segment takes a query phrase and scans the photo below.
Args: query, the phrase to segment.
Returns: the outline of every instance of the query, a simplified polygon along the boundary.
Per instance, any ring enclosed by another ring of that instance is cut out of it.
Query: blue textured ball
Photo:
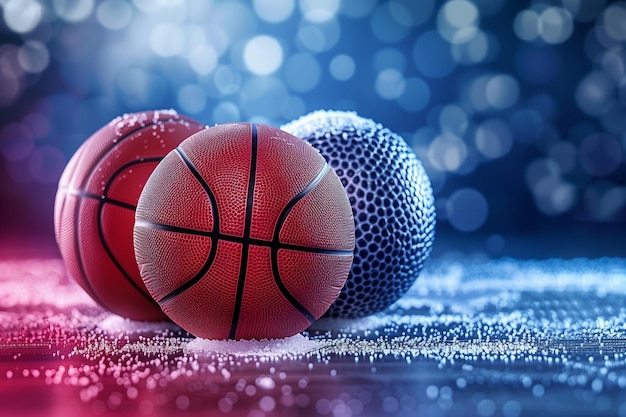
[[[350,274],[340,295],[326,314],[326,316],[352,318],[366,316],[383,310],[403,296],[416,280],[431,250],[435,232],[435,217],[434,200],[430,181],[421,163],[411,149],[400,136],[369,119],[362,118],[352,112],[332,111],[316,111],[284,125],[280,128],[303,139],[319,150],[339,176],[347,192],[354,213],[356,238],[354,261]]]

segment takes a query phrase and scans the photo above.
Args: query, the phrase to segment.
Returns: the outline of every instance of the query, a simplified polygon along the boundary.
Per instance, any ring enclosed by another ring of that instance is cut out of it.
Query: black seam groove
[[[77,196],[83,198],[101,201],[110,204],[130,210],[135,211],[137,207],[131,204],[102,195],[87,192],[83,190],[78,190],[70,188],[62,188],[67,194]]]
[[[305,252],[338,256],[353,256],[353,251],[349,250],[329,249],[289,244],[259,239],[251,238],[247,239],[242,237],[217,233],[213,231],[204,231],[195,229],[191,229],[177,226],[140,220],[134,224],[137,226],[184,234],[208,237],[240,244],[247,244],[256,246]]]
[[[102,228],[105,203],[112,201],[107,201],[107,195],[111,185],[120,174],[130,167],[144,163],[159,162],[164,158],[160,157],[153,157],[135,160],[125,164],[114,172],[110,177],[103,190],[98,209],[98,235],[103,248],[118,270],[132,287],[138,292],[150,303],[158,307],[158,303],[142,288],[132,279],[130,275],[122,266],[113,253],[105,238],[103,229]],[[114,200],[121,204],[115,204],[121,207],[128,208],[132,208],[133,211],[136,210],[135,206]]]
[[[304,197],[308,194],[320,183],[323,178],[330,170],[330,166],[326,163],[316,177],[299,193],[293,198],[287,204],[281,213],[277,222],[274,232],[273,241],[275,242],[279,242],[279,237],[280,231],[285,222],[288,215],[295,205]]]
[[[217,203],[213,194],[210,188],[193,163],[181,148],[176,148],[175,151],[201,185],[207,195],[211,205],[213,220],[213,234],[205,236],[211,237],[211,247],[207,259],[201,269],[190,279],[158,300],[158,303],[161,304],[179,295],[200,281],[207,273],[215,259],[218,245],[218,238],[215,236],[219,235],[219,216],[217,208]],[[143,221],[136,221],[136,226],[151,224],[155,224]],[[164,231],[169,229],[161,228]]]
[[[187,155],[179,146],[175,151],[185,164],[200,184],[204,190],[208,197],[210,202],[213,215],[213,229],[215,233],[219,233],[219,216],[216,199],[211,189]]]
[[[280,276],[280,272],[278,266],[279,235],[282,227],[289,213],[297,203],[299,201],[313,190],[321,181],[330,169],[329,165],[326,163],[316,177],[299,193],[286,205],[280,215],[274,230],[273,244],[271,251],[271,266],[274,279],[277,286],[285,298],[312,324],[316,319],[311,312],[306,309],[289,290],[285,285]]]
[[[251,156],[246,205],[246,213],[243,236],[245,240],[250,240],[250,234],[253,206],[254,189],[256,177],[258,146],[258,134],[256,124],[250,124],[251,132]],[[249,243],[244,242],[242,246],[240,270],[237,286],[235,302],[233,311],[233,315],[229,332],[229,339],[235,339],[241,310],[248,261]]]
[[[74,210],[74,222],[75,226],[74,231],[74,248],[77,255],[77,261],[83,279],[90,290],[92,297],[101,305],[111,310],[96,293],[86,271],[79,243],[79,215],[83,200],[79,194],[79,198]],[[93,176],[95,167],[110,154],[111,151],[136,133],[153,126],[157,123],[147,123],[149,124],[140,125],[135,129],[129,132],[123,137],[117,141],[115,141],[105,150],[103,152],[93,164],[89,171],[81,183],[79,188],[83,188],[88,181],[90,181]],[[164,123],[172,121],[174,119],[170,118],[167,120],[159,121]]]
[[[95,301],[106,308],[111,309],[103,301],[95,290],[86,272],[83,260],[78,238],[79,234],[79,219],[81,203],[81,199],[79,198],[75,206],[74,213],[74,248],[76,252],[77,263],[81,273],[83,280],[89,291],[88,292]]]

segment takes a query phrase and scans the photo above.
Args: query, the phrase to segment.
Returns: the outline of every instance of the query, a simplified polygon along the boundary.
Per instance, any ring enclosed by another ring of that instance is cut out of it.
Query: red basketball
[[[170,111],[156,111],[126,115],[115,119],[92,135],[77,151],[71,159],[61,177],[56,197],[54,218],[56,239],[68,272],[89,295],[102,306],[119,315],[138,320],[163,320],[167,318],[157,304],[148,293],[142,281],[134,258],[133,245],[133,228],[136,205],[143,187],[151,173],[164,156],[190,135],[206,128],[199,123]]]
[[[150,293],[169,317],[180,326],[196,336],[214,339],[265,339],[291,336],[305,329],[328,309],[340,292],[350,270],[354,246],[354,223],[350,204],[339,178],[317,151],[305,142],[281,130],[269,126],[238,123],[215,126],[194,135],[165,157],[148,180],[137,206],[135,229],[135,253],[142,277]]]

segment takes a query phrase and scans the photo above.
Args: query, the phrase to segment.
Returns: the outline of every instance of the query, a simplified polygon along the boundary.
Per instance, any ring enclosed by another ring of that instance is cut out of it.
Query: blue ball
[[[326,314],[330,317],[354,318],[361,317],[382,311],[403,296],[414,283],[431,251],[435,232],[435,213],[433,193],[430,181],[421,163],[412,150],[400,136],[369,119],[363,118],[352,112],[334,111],[316,111],[284,125],[282,129],[308,142],[322,154],[340,178],[347,192],[354,216],[356,241],[353,266],[342,292]]]

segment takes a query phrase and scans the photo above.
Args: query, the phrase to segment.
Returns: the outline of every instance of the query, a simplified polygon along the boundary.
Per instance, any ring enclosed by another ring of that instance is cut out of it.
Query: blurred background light
[[[295,7],[295,0],[253,0],[253,6],[256,13],[260,18],[270,23],[279,23],[288,19],[294,11]]]
[[[513,143],[512,133],[509,127],[503,120],[493,118],[482,122],[477,128],[475,134],[475,139],[476,147],[481,154],[488,158],[493,159],[503,157],[511,150]]]
[[[305,19],[314,22],[326,22],[334,18],[339,8],[340,4],[340,0],[300,0],[299,5],[300,5],[300,9]]]
[[[252,72],[259,75],[267,75],[273,73],[282,65],[283,59],[283,54],[282,47],[276,39],[267,35],[260,35],[253,38],[246,43],[243,56],[246,67]]]
[[[17,55],[18,61],[23,69],[27,72],[32,73],[39,73],[45,70],[50,61],[50,56],[47,47],[42,43],[38,41],[27,41],[19,50]]]
[[[13,31],[19,33],[26,33],[32,31],[41,21],[43,13],[43,9],[39,2],[35,0],[9,0],[3,4],[3,18],[8,28]]]
[[[610,80],[605,73],[598,71],[589,74],[582,79],[577,87],[575,96],[577,104],[582,111],[592,116],[598,116],[607,113],[613,105],[615,100],[614,87]]]
[[[617,2],[603,11],[603,23],[607,34],[613,39],[617,41],[626,41],[626,26],[624,23],[626,20],[626,2]]]
[[[297,39],[302,47],[312,52],[317,53],[329,50],[336,45],[340,38],[341,32],[341,28],[337,20],[333,19],[318,23],[311,23],[305,20],[306,21],[301,22],[300,27],[297,33]]]
[[[75,23],[87,19],[94,9],[95,4],[95,0],[52,0],[53,8],[57,16],[61,19],[71,23]]]
[[[437,201],[439,234],[474,233],[491,254],[500,254],[513,247],[511,234],[548,231],[597,230],[615,234],[615,225],[626,220],[626,1],[574,0],[511,2],[501,0],[255,0],[0,0],[0,182],[0,229],[5,233],[26,230],[38,235],[50,235],[53,194],[62,167],[82,142],[103,124],[120,114],[155,108],[173,108],[209,125],[238,121],[255,121],[278,126],[315,109],[355,110],[400,134],[420,157],[430,177]],[[27,213],[42,211],[36,222]],[[1,207],[29,207],[15,212]]]
[[[549,7],[540,14],[538,21],[540,37],[547,43],[552,44],[559,44],[565,42],[571,35],[573,31],[572,15],[566,9],[559,7]]]
[[[494,76],[488,80],[485,89],[486,98],[489,105],[497,109],[505,109],[514,105],[517,101],[519,97],[519,87],[517,82],[513,77],[504,74]]]
[[[125,0],[105,0],[99,4],[96,10],[96,16],[99,23],[108,30],[120,30],[126,27],[131,22],[133,14],[133,9]]]
[[[376,91],[381,98],[390,100],[400,97],[404,91],[406,83],[402,73],[395,69],[388,68],[379,72],[375,82]]]
[[[472,232],[481,227],[487,219],[488,215],[488,205],[487,201],[481,192],[471,188],[464,188],[456,191],[446,200],[446,216],[454,228],[462,232]]]
[[[346,81],[350,79],[354,74],[356,69],[356,65],[354,59],[350,56],[345,54],[341,54],[336,56],[331,60],[329,69],[332,76],[337,80],[342,81]]]
[[[450,0],[443,5],[440,10],[437,19],[438,31],[442,37],[450,43],[461,44],[469,42],[478,32],[479,14],[477,7],[469,1],[465,0]]]
[[[362,18],[370,14],[376,5],[378,1],[376,0],[361,0],[357,1],[342,1],[340,6],[340,10],[342,13],[344,15],[351,18]],[[418,3],[432,3],[432,0],[426,0],[423,2]]]

